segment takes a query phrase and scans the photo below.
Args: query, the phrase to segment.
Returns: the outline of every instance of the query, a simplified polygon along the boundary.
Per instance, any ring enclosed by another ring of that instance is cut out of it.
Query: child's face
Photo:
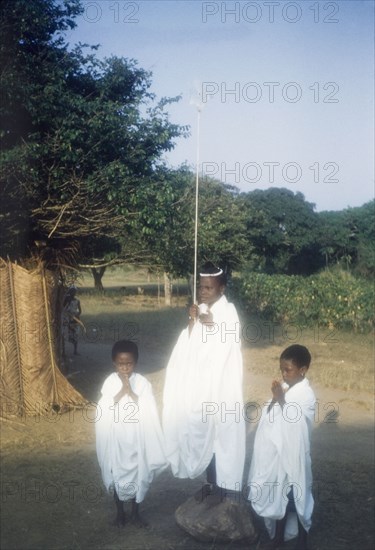
[[[299,382],[303,380],[307,369],[304,367],[299,368],[292,360],[280,359],[280,369],[284,382],[290,387]]]
[[[200,304],[201,302],[211,305],[217,301],[221,297],[224,292],[225,286],[219,283],[216,277],[202,277],[200,278],[198,294]]]
[[[114,360],[114,365],[118,374],[123,375],[130,377],[133,372],[136,365],[136,362],[132,353],[123,352],[121,353],[117,353]]]

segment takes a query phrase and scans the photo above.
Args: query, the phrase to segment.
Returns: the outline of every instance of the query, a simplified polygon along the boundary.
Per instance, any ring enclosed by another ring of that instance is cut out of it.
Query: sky
[[[66,36],[71,45],[80,42],[100,45],[97,55],[102,58],[114,55],[137,60],[140,67],[152,72],[152,90],[158,98],[182,96],[179,102],[168,106],[170,122],[190,126],[190,137],[178,139],[174,150],[164,156],[168,164],[175,167],[186,162],[194,171],[198,163],[200,174],[212,176],[245,192],[272,187],[283,187],[303,193],[307,201],[314,203],[317,211],[342,209],[361,205],[374,198],[374,4],[373,0],[303,1],[293,2],[285,0],[207,2],[164,0],[135,1],[111,0],[81,0],[85,11],[76,21],[77,27]]]

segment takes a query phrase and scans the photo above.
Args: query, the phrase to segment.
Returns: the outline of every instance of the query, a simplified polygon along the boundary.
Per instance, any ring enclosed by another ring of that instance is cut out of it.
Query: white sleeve
[[[113,397],[121,390],[122,384],[122,383],[117,373],[112,373],[112,374],[108,376],[104,382],[104,383],[101,390],[101,395],[104,397]]]

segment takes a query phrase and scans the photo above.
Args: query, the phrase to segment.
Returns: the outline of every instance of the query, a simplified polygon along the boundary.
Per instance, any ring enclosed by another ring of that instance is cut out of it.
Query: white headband
[[[202,277],[215,277],[219,276],[223,274],[223,270],[221,269],[220,268],[218,273],[211,274],[209,273],[200,273],[199,275]]]

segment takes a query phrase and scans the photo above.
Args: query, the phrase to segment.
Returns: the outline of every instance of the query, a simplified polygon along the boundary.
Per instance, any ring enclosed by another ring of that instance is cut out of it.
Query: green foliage
[[[339,264],[363,276],[370,277],[375,274],[375,251],[374,247],[375,237],[375,218],[374,214],[375,202],[374,200],[359,207],[346,209],[338,212],[332,211],[319,213],[319,243],[325,258],[325,266],[330,266]]]
[[[198,235],[198,251],[200,262],[210,261],[227,269],[228,273],[241,267],[253,247],[246,237],[246,215],[238,196],[237,189],[217,181],[206,178],[200,185],[200,199]]]
[[[75,26],[74,19],[82,10],[79,0],[38,0],[31,2],[24,0],[3,0],[1,10],[2,43],[0,53],[3,70],[1,85],[2,105],[0,114],[1,126],[1,155],[3,196],[0,229],[3,238],[1,254],[17,258],[32,254],[35,241],[44,242],[47,250],[71,248],[72,241],[80,245],[81,257],[101,254],[104,237],[115,239],[131,232],[134,218],[142,207],[143,198],[164,152],[173,148],[175,139],[186,132],[185,128],[170,123],[165,108],[173,99],[162,99],[158,104],[150,90],[151,74],[138,67],[136,61],[114,57],[101,61],[79,44],[70,52],[62,34],[67,28]],[[95,236],[100,239],[95,248]]]
[[[160,268],[175,276],[186,276],[193,272],[194,250],[195,196],[196,177],[186,165],[176,170],[167,169],[159,170],[157,179],[145,189],[142,205],[136,224],[142,228],[139,238],[152,253],[152,265]],[[212,179],[206,178],[199,181],[198,246],[198,261],[200,265],[208,260],[225,267],[230,271],[241,264],[248,248],[245,236],[245,219],[232,188]]]
[[[239,195],[238,200],[246,214],[246,238],[251,247],[250,254],[246,256],[248,270],[272,274],[275,273],[293,275],[310,275],[325,267],[339,266],[365,277],[373,276],[375,272],[375,250],[373,244],[375,240],[375,221],[374,212],[375,200],[360,207],[338,211],[315,213],[313,204],[306,202],[302,194],[279,188],[271,188],[266,190],[257,190]]]
[[[374,287],[370,282],[362,278],[357,278],[345,272],[339,271],[332,273],[327,271],[314,276],[305,277],[301,276],[269,275],[251,273],[243,276],[238,284],[238,290],[241,298],[249,311],[260,314],[276,322],[288,322],[297,323],[303,326],[311,326],[316,325],[333,328],[353,329],[357,331],[369,331],[373,325],[374,297]]]
[[[64,39],[64,31],[75,26],[75,18],[84,10],[79,0],[4,0],[1,4],[1,28],[0,61],[2,65],[0,118],[1,170],[0,255],[18,259],[43,251],[44,259],[65,256],[65,263],[71,263],[74,258],[82,265],[99,258],[105,261],[140,260],[179,277],[193,270],[195,199],[195,176],[186,166],[173,171],[162,164],[162,154],[173,148],[176,138],[187,135],[187,128],[171,124],[165,107],[180,98],[163,98],[157,103],[151,91],[151,74],[139,67],[135,60],[113,57],[100,62],[95,55],[96,47],[77,46],[70,51]],[[209,260],[227,267],[229,271],[247,266],[252,271],[293,275],[310,275],[323,267],[342,266],[361,276],[372,277],[375,271],[374,201],[359,208],[317,214],[302,194],[279,188],[241,193],[220,182],[205,178],[200,184],[199,235],[199,263]]]
[[[285,188],[272,188],[265,190],[256,190],[239,196],[247,216],[246,236],[253,248],[252,252],[249,256],[249,265],[254,270],[259,270],[267,273],[310,274],[322,265],[317,244],[318,218],[314,210],[314,205],[306,201],[301,193],[295,193]]]

